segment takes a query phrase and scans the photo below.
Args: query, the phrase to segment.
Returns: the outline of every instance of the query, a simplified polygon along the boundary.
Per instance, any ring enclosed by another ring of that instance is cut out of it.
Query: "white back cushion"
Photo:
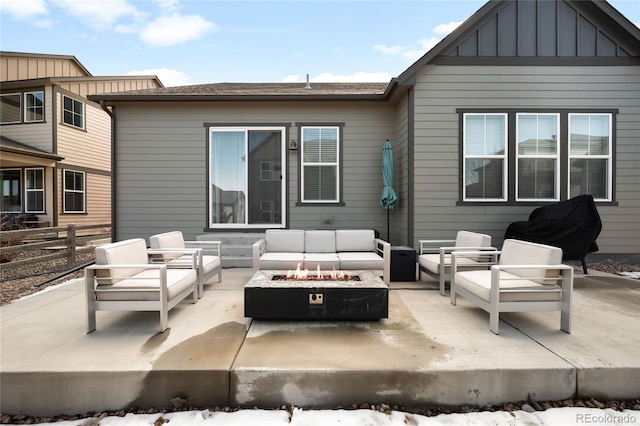
[[[358,252],[375,251],[375,234],[373,230],[336,230],[336,248],[337,252]]]
[[[148,264],[148,259],[146,243],[143,239],[137,238],[99,246],[95,250],[95,265],[107,265]],[[136,274],[144,270],[139,268],[121,268],[117,269],[111,269],[106,272],[98,270],[97,273],[98,277],[103,276],[107,276],[128,277]],[[98,279],[99,284],[114,284],[122,279],[120,278],[112,279]]]
[[[455,244],[456,247],[490,247],[491,243],[491,236],[484,234],[467,231],[458,231]]]
[[[552,246],[512,239],[508,239],[504,241],[499,261],[499,265],[556,265],[561,264],[563,254],[562,249]],[[558,282],[552,281],[546,281],[539,279],[540,277],[557,275],[558,270],[529,269],[527,270],[510,270],[509,272],[522,277],[530,278],[539,283],[544,284],[555,284]]]
[[[336,253],[336,240],[335,231],[331,230],[307,230],[305,233],[305,241],[304,245],[306,253]]]
[[[301,230],[266,230],[265,235],[266,252],[279,252],[304,253],[304,235],[305,231]]]
[[[149,238],[151,248],[185,248],[185,244],[182,232],[178,231],[173,231],[155,235],[154,235]]]

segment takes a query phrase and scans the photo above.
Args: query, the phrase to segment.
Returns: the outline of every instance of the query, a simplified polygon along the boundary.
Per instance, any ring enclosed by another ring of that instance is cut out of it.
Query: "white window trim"
[[[62,113],[62,123],[68,126],[78,129],[85,130],[85,113],[86,109],[85,107],[85,103],[74,98],[66,95],[62,95],[62,109],[61,107]],[[72,123],[65,122],[65,112],[69,111],[74,116],[78,115],[81,116],[82,122],[81,126],[77,126]],[[76,102],[80,104],[82,111],[79,113],[75,111],[71,110],[67,110],[64,105],[65,105],[65,101],[66,97],[72,101],[73,106]]]
[[[45,179],[45,173],[44,168],[26,168],[24,175],[24,193],[25,191],[24,199],[24,203],[25,213],[45,213],[45,186],[46,188]],[[29,189],[27,186],[27,173],[32,170],[40,170],[42,174],[42,181],[43,185],[42,188]],[[28,204],[28,196],[27,196],[29,192],[34,193],[41,193],[43,210],[29,210]]]
[[[23,96],[21,92],[17,92],[13,93],[6,93],[0,94],[0,97],[11,96],[18,96],[20,104],[18,108],[21,115],[23,114]],[[20,116],[17,121],[6,121],[0,122],[0,124],[18,124],[22,122],[22,116]]]
[[[560,200],[560,146],[561,142],[560,135],[560,113],[516,113],[516,118],[515,122],[516,130],[515,169],[515,201],[520,202],[535,202],[558,201]],[[556,150],[555,154],[537,155],[523,155],[519,154],[517,137],[519,134],[519,128],[520,122],[518,118],[522,116],[556,116],[556,135],[557,139],[556,146]],[[519,191],[519,159],[555,159],[556,161],[554,183],[554,189],[555,197],[549,198],[522,198],[518,197]]]
[[[86,212],[86,206],[87,202],[86,195],[86,173],[82,171],[71,170],[66,168],[63,172],[63,212],[71,214],[82,214]],[[81,211],[77,210],[68,211],[66,205],[66,194],[69,193],[79,193],[83,194],[83,207]],[[67,172],[74,173],[82,174],[83,178],[83,190],[70,190],[66,189],[66,184]]]
[[[300,150],[300,159],[301,199],[301,203],[311,203],[316,204],[320,203],[325,204],[335,204],[340,203],[340,195],[341,179],[340,170],[341,132],[339,126],[316,126],[310,125],[301,127]],[[318,162],[308,163],[304,161],[304,133],[305,129],[335,129],[337,134],[336,157],[336,162]],[[313,166],[336,166],[336,189],[335,198],[330,200],[320,200],[306,199],[305,192],[304,169],[306,165]]]
[[[38,91],[34,91],[24,92],[23,107],[23,121],[26,123],[30,123],[45,122],[45,107],[46,109],[45,100],[45,95],[44,91],[40,90]],[[28,104],[26,99],[28,95],[38,94],[36,93],[42,93],[42,99],[43,103],[42,108],[42,119],[36,120],[29,120],[28,118],[29,114],[27,113],[28,109]]]
[[[605,198],[594,198],[594,201],[599,202],[612,202],[613,185],[612,181],[613,175],[613,114],[609,113],[568,113],[568,139],[567,188],[567,194],[571,194],[571,160],[576,159],[607,159],[607,192],[608,196]],[[571,155],[571,120],[572,116],[603,116],[607,117],[609,134],[608,135],[608,155]]]
[[[508,198],[508,113],[463,113],[463,129],[462,133],[463,139],[463,163],[462,167],[463,181],[462,187],[463,193],[463,202],[506,202]],[[466,152],[467,147],[466,132],[466,118],[472,116],[500,116],[504,117],[504,155],[467,155]],[[480,199],[476,198],[467,198],[466,183],[466,167],[467,159],[503,159],[503,190],[502,188],[503,198],[484,198]]]
[[[245,205],[245,211],[244,224],[240,223],[233,223],[229,224],[221,223],[214,223],[212,217],[211,207],[207,206],[207,219],[209,228],[213,229],[236,228],[243,228],[247,229],[256,228],[262,229],[267,228],[286,228],[286,184],[287,180],[286,171],[283,167],[281,172],[282,176],[281,182],[282,188],[281,213],[281,223],[273,224],[248,224],[248,210]],[[286,157],[286,128],[283,126],[248,126],[212,126],[208,128],[207,153],[207,158],[211,158],[211,147],[212,135],[217,132],[243,132],[245,139],[245,153],[248,153],[248,133],[251,131],[259,131],[263,130],[270,131],[281,131],[281,159],[284,161]],[[210,201],[213,197],[213,189],[210,184],[211,176],[210,174],[212,165],[208,164],[207,176],[208,196]],[[248,195],[248,179],[246,179],[244,191]]]

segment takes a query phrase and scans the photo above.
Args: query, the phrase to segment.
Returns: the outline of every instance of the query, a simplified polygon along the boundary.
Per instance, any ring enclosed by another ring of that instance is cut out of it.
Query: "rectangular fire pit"
[[[315,279],[313,271],[311,279],[282,279],[287,275],[287,271],[261,270],[256,272],[244,288],[245,304],[245,316],[257,319],[315,320],[377,320],[388,317],[388,287],[373,271],[344,271],[357,278],[340,280],[330,278],[323,280]],[[322,271],[323,275],[330,275],[330,272]]]

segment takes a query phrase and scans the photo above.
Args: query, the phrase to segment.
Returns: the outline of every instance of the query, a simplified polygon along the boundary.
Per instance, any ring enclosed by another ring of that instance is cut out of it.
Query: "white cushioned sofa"
[[[96,311],[158,311],[160,315],[160,332],[168,329],[168,311],[192,293],[194,303],[198,301],[197,292],[198,277],[197,270],[197,251],[182,252],[174,251],[178,255],[182,254],[190,256],[190,267],[172,268],[164,263],[152,263],[151,256],[168,254],[168,251],[156,251],[147,249],[145,240],[138,238],[98,246],[95,250],[95,264],[85,268],[85,278],[87,310],[87,334],[96,329]]]
[[[381,272],[384,281],[388,283],[390,278],[390,243],[375,237],[374,230],[294,230],[274,229],[265,231],[265,238],[260,240],[253,244],[253,264],[254,270],[294,270],[299,267],[303,269],[316,270],[319,264],[320,270],[373,270]]]
[[[561,330],[571,333],[571,304],[573,284],[573,267],[561,263],[563,254],[562,249],[552,246],[510,239],[506,239],[504,243],[497,263],[491,266],[491,270],[460,270],[458,266],[461,259],[477,256],[481,251],[453,251],[452,258],[451,304],[456,305],[458,295],[480,307],[490,313],[490,330],[498,335],[500,312],[553,311],[561,311]]]

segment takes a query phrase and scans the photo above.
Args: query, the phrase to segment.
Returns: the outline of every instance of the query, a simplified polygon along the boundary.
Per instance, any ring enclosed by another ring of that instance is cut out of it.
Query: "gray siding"
[[[513,206],[501,205],[489,206],[457,205],[459,197],[459,165],[458,108],[603,108],[620,109],[617,118],[617,138],[615,145],[617,151],[615,199],[618,205],[599,205],[598,209],[603,221],[603,230],[598,240],[601,253],[640,253],[640,141],[637,137],[640,133],[640,66],[600,67],[560,67],[426,66],[418,76],[415,88],[415,243],[422,238],[450,238],[460,229],[476,230],[491,234],[496,245],[500,245],[506,228],[513,221],[526,220],[534,206]]]
[[[294,123],[344,123],[343,144],[343,206],[298,206],[298,151],[287,151],[288,163],[288,193],[289,227],[310,229],[335,228],[374,228],[386,232],[386,211],[379,206],[379,198],[382,190],[381,163],[382,145],[386,139],[393,140],[396,133],[393,107],[383,102],[306,103],[302,102],[223,103],[179,102],[148,103],[140,102],[117,105],[117,141],[114,154],[117,167],[115,171],[116,212],[115,216],[116,238],[147,237],[155,233],[176,229],[182,230],[187,238],[193,238],[203,233],[207,225],[206,194],[206,155],[207,133],[203,123],[247,125],[272,123],[277,126],[287,122],[288,140],[298,131]],[[334,216],[334,223],[329,225],[320,224],[324,216]]]

